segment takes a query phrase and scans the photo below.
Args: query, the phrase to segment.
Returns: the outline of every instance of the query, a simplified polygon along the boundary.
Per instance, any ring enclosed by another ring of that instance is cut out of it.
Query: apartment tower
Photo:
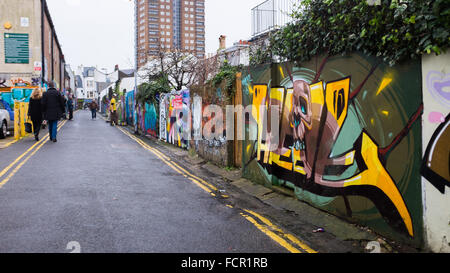
[[[137,68],[143,67],[147,61],[153,57],[158,56],[160,51],[179,50],[185,52],[190,52],[199,58],[205,57],[205,0],[135,0],[136,54]]]

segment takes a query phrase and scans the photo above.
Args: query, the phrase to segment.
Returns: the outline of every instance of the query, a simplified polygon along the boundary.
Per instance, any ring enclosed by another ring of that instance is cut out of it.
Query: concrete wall
[[[424,155],[422,173],[424,177],[422,179],[424,210],[424,222],[426,238],[426,244],[433,252],[450,252],[450,161],[450,122],[449,118],[450,106],[450,53],[439,56],[430,55],[423,57],[422,62],[423,91],[424,113],[422,121],[423,123],[423,149]]]
[[[20,79],[32,83],[32,78],[40,78],[40,71],[34,71],[34,62],[41,62],[41,7],[40,0],[2,0],[0,3],[0,74],[7,74],[9,79],[4,85],[13,86],[11,80],[15,81]],[[5,64],[4,33],[12,33],[29,34],[29,42],[30,60],[28,64]],[[22,26],[21,22],[21,18],[28,18],[29,22],[29,26]],[[3,25],[8,22],[12,24],[12,28],[8,30]]]

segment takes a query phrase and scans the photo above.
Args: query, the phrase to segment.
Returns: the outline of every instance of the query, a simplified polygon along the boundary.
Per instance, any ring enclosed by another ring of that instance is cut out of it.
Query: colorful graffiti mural
[[[243,77],[244,105],[256,105],[251,116],[257,125],[257,142],[247,141],[244,147],[244,175],[254,173],[252,161],[256,161],[261,171],[272,183],[292,188],[300,199],[335,213],[358,219],[389,233],[396,232],[413,238],[421,227],[421,216],[420,187],[420,152],[421,148],[420,119],[423,109],[420,99],[420,81],[413,83],[405,79],[420,79],[420,67],[419,63],[406,67],[390,68],[374,59],[356,53],[350,57],[338,57],[317,59],[294,69],[288,64],[266,66],[252,69]],[[258,107],[280,106],[279,144],[275,151],[269,149],[271,132],[263,126],[264,122]]]
[[[190,94],[189,90],[181,90],[183,91],[174,92],[167,94],[161,95],[161,100],[164,104],[161,103],[160,107],[165,110],[160,110],[160,115],[163,122],[166,126],[165,135],[166,136],[161,138],[164,139],[168,142],[182,148],[188,148],[189,146],[190,125],[189,124],[190,120],[189,116],[190,112]]]
[[[434,133],[425,153],[422,169],[422,175],[431,183],[443,194],[445,193],[445,187],[450,187],[450,113],[445,120]]]

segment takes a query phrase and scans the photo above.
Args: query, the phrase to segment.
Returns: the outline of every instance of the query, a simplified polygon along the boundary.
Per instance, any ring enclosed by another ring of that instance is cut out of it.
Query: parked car
[[[13,131],[14,129],[14,113],[10,106],[2,100],[0,100],[0,139],[4,139],[7,135],[8,130],[9,131]]]

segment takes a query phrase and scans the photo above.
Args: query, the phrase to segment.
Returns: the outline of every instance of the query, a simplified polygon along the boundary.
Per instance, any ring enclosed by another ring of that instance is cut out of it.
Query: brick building
[[[192,0],[188,1],[182,0],[135,0],[135,14],[136,54],[137,68],[142,67],[151,57],[158,56],[160,51],[173,50],[179,50],[185,52],[189,52],[202,59],[205,55],[205,0]]]
[[[0,3],[0,9],[2,12],[0,19],[0,85],[4,91],[15,86],[19,83],[31,86],[38,86],[53,81],[61,91],[65,91],[65,61],[61,46],[58,40],[53,22],[45,0],[2,0]]]

